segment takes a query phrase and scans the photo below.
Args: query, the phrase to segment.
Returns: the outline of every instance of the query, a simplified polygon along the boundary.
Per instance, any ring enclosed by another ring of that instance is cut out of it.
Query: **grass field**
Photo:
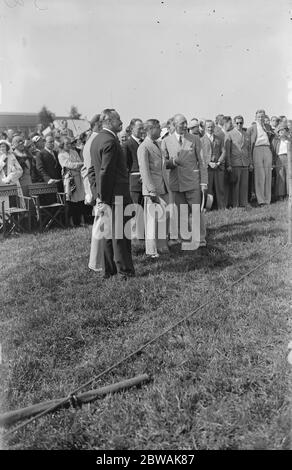
[[[205,308],[199,311],[189,320],[97,383],[92,388],[111,383],[143,373],[151,374],[153,381],[141,387],[108,396],[78,410],[69,409],[44,417],[13,435],[2,444],[5,448],[20,449],[289,449],[290,445],[289,385],[287,347],[290,338],[289,316],[291,308],[291,271],[288,266],[292,256],[285,244],[287,240],[286,203],[281,202],[268,207],[247,210],[237,209],[208,213],[208,248],[192,252],[180,252],[176,249],[158,260],[148,260],[141,251],[133,251],[137,277],[126,282],[116,279],[101,281],[100,277],[87,269],[90,235],[90,228],[59,230],[40,235],[25,235],[0,242],[1,288],[1,337],[2,351],[1,380],[2,412],[50,399],[65,396],[72,390],[103,370],[212,297],[265,259],[277,248],[284,247],[271,261]]]

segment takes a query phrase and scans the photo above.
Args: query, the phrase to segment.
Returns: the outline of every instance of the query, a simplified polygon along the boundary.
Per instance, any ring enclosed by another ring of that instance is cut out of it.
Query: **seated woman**
[[[0,185],[9,184],[17,184],[23,173],[22,169],[16,158],[11,151],[11,147],[9,142],[5,140],[0,140]]]
[[[18,195],[22,198],[22,193],[19,181],[23,173],[23,171],[20,165],[15,157],[11,151],[11,147],[9,142],[5,140],[0,140],[0,186],[12,184],[16,184],[18,187]],[[9,201],[8,196],[0,199],[5,200],[5,204],[9,205]],[[20,199],[21,206],[25,205],[23,199]]]
[[[17,160],[23,171],[22,175],[19,180],[20,185],[24,196],[28,196],[28,185],[32,184],[32,179],[31,175],[33,171],[33,164],[32,159],[25,148],[25,142],[23,137],[19,136],[15,136],[12,141],[13,153]]]
[[[72,216],[73,225],[79,226],[81,222],[81,216],[84,212],[84,202],[85,194],[82,177],[81,176],[81,169],[83,165],[83,162],[76,150],[72,149],[71,144],[71,139],[67,137],[64,137],[60,145],[59,155],[58,156],[59,162],[62,168],[62,173],[66,198],[69,204],[69,216]]]

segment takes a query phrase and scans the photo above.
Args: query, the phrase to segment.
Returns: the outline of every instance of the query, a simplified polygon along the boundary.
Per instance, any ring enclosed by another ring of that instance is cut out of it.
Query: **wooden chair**
[[[28,186],[29,195],[32,199],[34,204],[38,226],[40,231],[45,231],[49,229],[53,223],[62,228],[66,228],[68,225],[68,208],[66,202],[65,193],[58,192],[56,184],[39,183],[35,183]],[[45,195],[51,195],[48,197]]]
[[[0,201],[1,205],[0,222],[0,229],[2,232],[4,237],[12,233],[19,232],[31,231],[31,217],[30,204],[31,198],[19,195],[19,191],[17,185],[0,185]]]

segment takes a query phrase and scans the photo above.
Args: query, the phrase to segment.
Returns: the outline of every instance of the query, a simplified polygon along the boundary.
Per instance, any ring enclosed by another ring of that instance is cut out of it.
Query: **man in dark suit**
[[[142,137],[144,132],[144,128],[142,120],[137,118],[137,119],[133,118],[130,123],[131,135],[124,144],[123,148],[126,158],[127,165],[129,172],[130,193],[133,203],[142,205],[143,201],[141,176],[138,163],[137,155],[137,151],[139,146],[143,141]]]
[[[248,189],[249,171],[253,170],[250,147],[250,139],[246,131],[243,130],[244,118],[240,115],[234,118],[235,127],[229,131],[225,142],[226,152],[226,167],[228,172],[230,173],[232,206],[235,207],[248,207]]]
[[[54,149],[54,139],[51,135],[46,137],[45,143],[45,147],[36,157],[36,165],[38,173],[41,175],[43,181],[49,184],[57,183],[58,190],[63,191],[61,168],[60,164],[58,160],[57,153]]]
[[[203,158],[205,163],[208,168],[208,193],[216,197],[216,201],[218,209],[224,209],[226,206],[224,182],[225,158],[225,150],[224,141],[214,134],[215,125],[212,120],[206,120],[205,135],[201,138],[202,152]]]
[[[113,109],[105,109],[100,116],[100,120],[102,129],[92,142],[91,149],[92,161],[96,178],[96,194],[100,201],[99,205],[102,214],[102,208],[109,206],[112,212],[112,239],[105,239],[104,250],[104,277],[106,278],[114,275],[118,273],[125,279],[135,275],[131,252],[131,240],[125,236],[124,229],[126,223],[128,219],[124,215],[124,210],[127,205],[131,203],[131,199],[129,189],[128,174],[126,160],[120,144],[117,135],[122,129],[122,122],[118,113]]]

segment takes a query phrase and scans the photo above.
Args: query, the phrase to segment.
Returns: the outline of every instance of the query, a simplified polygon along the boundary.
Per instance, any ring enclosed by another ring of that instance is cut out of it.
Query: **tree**
[[[78,119],[76,120],[80,119],[81,115],[82,114],[78,112],[78,108],[74,105],[72,105],[70,110],[69,117],[72,119]]]
[[[45,127],[43,128],[47,128],[51,122],[52,123],[54,121],[56,116],[55,115],[53,112],[49,111],[47,107],[45,106],[43,106],[41,110],[38,114],[39,118],[39,122]]]

